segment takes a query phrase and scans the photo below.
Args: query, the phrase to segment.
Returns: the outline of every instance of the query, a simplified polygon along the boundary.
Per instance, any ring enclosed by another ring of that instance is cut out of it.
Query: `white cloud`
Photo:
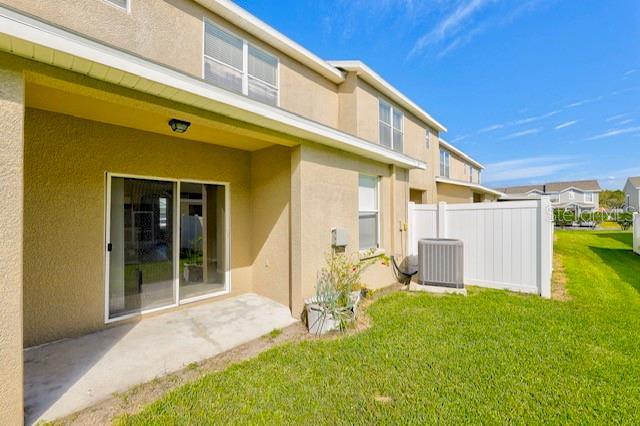
[[[571,121],[565,122],[558,125],[553,128],[556,130],[558,130],[566,128],[574,125],[578,123],[580,121],[578,120],[573,120]]]
[[[486,170],[484,173],[484,182],[489,183],[514,181],[546,177],[559,172],[565,170],[580,166],[582,163],[571,157],[540,156],[504,161],[486,165]]]
[[[585,139],[586,141],[590,141],[603,139],[621,135],[638,132],[640,131],[640,125],[635,127],[626,128],[620,129],[613,129],[603,133],[595,135]]]
[[[501,129],[505,127],[505,124],[495,124],[490,126],[489,126],[479,130],[478,133],[483,133],[490,132]]]
[[[522,137],[539,133],[542,130],[539,128],[533,128],[535,129],[530,129],[513,133],[510,134],[502,138],[506,140],[511,139],[518,138]]]
[[[624,118],[632,114],[630,113],[632,112],[626,112],[628,113],[623,113],[612,116],[607,118],[606,120],[607,122],[616,121]]]
[[[459,4],[457,8],[440,20],[431,31],[420,37],[415,43],[408,56],[411,57],[422,52],[427,46],[444,41],[454,35],[458,34],[473,17],[477,13],[483,8],[489,4],[497,0],[466,0]]]
[[[462,141],[469,138],[471,136],[469,135],[461,135],[449,141],[450,143],[454,143]]]

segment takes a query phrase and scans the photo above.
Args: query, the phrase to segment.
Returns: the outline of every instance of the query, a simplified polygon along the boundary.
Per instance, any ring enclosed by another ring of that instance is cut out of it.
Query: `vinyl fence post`
[[[542,196],[539,202],[538,215],[538,234],[537,238],[538,246],[538,287],[541,297],[551,299],[551,284],[552,256],[553,250],[552,213],[550,199],[548,196]]]
[[[409,201],[408,208],[408,221],[407,225],[408,229],[407,236],[407,251],[406,249],[407,256],[417,255],[417,253],[414,253],[414,242],[416,237],[416,233],[414,227],[414,217],[415,203]]]
[[[633,215],[633,219],[632,223],[633,229],[633,250],[636,254],[640,254],[640,215],[638,212],[634,212]]]
[[[447,238],[447,219],[446,215],[447,209],[447,202],[439,202],[437,212],[437,238]]]

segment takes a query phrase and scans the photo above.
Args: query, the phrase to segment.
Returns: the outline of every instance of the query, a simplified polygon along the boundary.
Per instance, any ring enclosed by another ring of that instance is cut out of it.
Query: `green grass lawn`
[[[334,340],[309,341],[281,346],[171,392],[138,415],[119,419],[122,424],[299,423],[343,424],[520,423],[615,423],[640,424],[640,258],[630,252],[631,234],[618,232],[559,231],[556,252],[564,263],[570,301],[554,301],[499,291],[471,289],[469,297],[398,293],[382,298],[368,309],[374,326],[361,334]]]

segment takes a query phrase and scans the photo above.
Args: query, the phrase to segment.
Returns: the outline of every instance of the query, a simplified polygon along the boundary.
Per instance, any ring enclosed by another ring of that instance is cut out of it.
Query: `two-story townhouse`
[[[442,139],[438,139],[438,168],[436,172],[435,181],[437,185],[437,201],[442,201],[450,203],[471,203],[497,201],[504,194],[499,191],[483,186],[481,180],[481,176],[484,166],[451,144]]]
[[[599,194],[602,190],[597,180],[583,180],[581,181],[555,182],[551,182],[543,184],[506,187],[497,190],[505,194],[505,200],[549,196],[553,208],[558,209],[572,210],[578,215],[584,213],[597,211],[599,208]]]
[[[114,0],[58,1],[2,0],[0,7],[0,116],[4,121],[0,140],[2,171],[0,218],[0,266],[3,272],[0,332],[0,423],[11,424],[22,419],[22,348],[140,320],[145,315],[253,292],[285,305],[298,318],[306,297],[311,296],[335,227],[348,231],[348,253],[404,255],[408,200],[438,201],[441,183],[438,168],[441,145],[463,159],[465,155],[438,139],[443,126],[359,61],[327,63],[228,0]],[[390,269],[379,264],[366,272],[367,285],[377,287],[395,282]],[[481,165],[474,164],[468,184],[461,178],[452,184],[478,190]]]

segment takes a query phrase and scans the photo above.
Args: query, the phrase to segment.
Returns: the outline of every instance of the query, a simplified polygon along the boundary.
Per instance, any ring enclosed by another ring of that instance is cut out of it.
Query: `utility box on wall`
[[[331,240],[331,245],[334,247],[346,247],[348,244],[348,232],[346,229],[338,228],[333,228],[331,232],[332,237]]]

